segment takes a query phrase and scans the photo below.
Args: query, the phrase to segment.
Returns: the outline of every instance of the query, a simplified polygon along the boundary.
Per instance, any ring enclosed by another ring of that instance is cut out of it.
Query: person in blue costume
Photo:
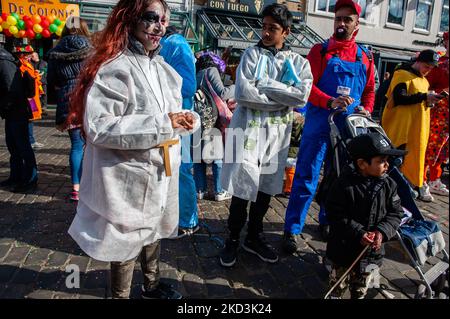
[[[188,110],[193,110],[193,99],[196,89],[196,79],[195,58],[191,48],[183,35],[179,34],[174,26],[169,26],[170,16],[170,11],[167,9],[165,22],[167,27],[166,35],[161,39],[160,43],[162,47],[160,54],[164,59],[183,79],[182,86],[183,109]],[[190,235],[199,230],[197,196],[195,184],[192,172],[193,165],[190,152],[191,136],[187,135],[182,137],[181,146],[182,160],[179,173],[179,226],[178,235],[175,239]]]
[[[308,211],[317,189],[321,168],[325,161],[324,176],[330,170],[331,156],[328,117],[334,109],[341,108],[347,110],[336,117],[336,124],[341,127],[346,116],[357,110],[367,115],[371,113],[373,108],[375,92],[374,63],[371,53],[364,47],[356,44],[355,39],[359,29],[359,16],[362,8],[356,3],[350,0],[338,0],[335,9],[334,35],[323,44],[316,44],[311,50],[307,58],[310,62],[314,80],[313,85],[307,106],[306,118],[298,156],[296,170],[289,203],[286,211],[283,241],[283,249],[288,253],[295,253],[298,248],[298,235],[302,233]],[[325,211],[322,206],[319,215],[319,230],[326,238],[329,230]]]

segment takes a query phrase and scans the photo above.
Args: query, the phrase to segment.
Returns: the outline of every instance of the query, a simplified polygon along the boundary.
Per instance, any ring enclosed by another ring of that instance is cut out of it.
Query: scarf
[[[44,93],[42,86],[41,77],[38,71],[34,69],[31,63],[23,56],[19,57],[20,65],[20,70],[23,77],[24,72],[28,72],[31,77],[35,80],[35,96],[28,99],[32,113],[32,120],[37,120],[42,118],[42,112],[40,100],[40,95]]]
[[[130,34],[128,38],[128,49],[132,52],[136,54],[148,56],[151,60],[156,56],[157,56],[162,48],[160,44],[156,49],[152,51],[148,54],[146,53],[144,45],[139,41],[132,35]]]

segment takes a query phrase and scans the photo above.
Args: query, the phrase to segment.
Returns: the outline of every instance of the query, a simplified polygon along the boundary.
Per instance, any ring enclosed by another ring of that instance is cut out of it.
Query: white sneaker
[[[36,142],[32,144],[31,145],[33,149],[39,149],[44,147],[45,145],[41,143],[37,142]]]
[[[423,186],[419,188],[419,199],[425,202],[432,202],[434,201],[434,197],[431,195],[430,191],[430,187],[424,182]]]
[[[207,192],[199,191],[197,193],[197,199],[199,200],[203,200],[206,193]]]
[[[449,195],[449,191],[446,186],[446,185],[442,183],[440,179],[436,179],[438,180],[432,181],[429,184],[430,192],[435,194],[447,196]]]
[[[217,193],[215,195],[215,201],[221,201],[226,200],[232,198],[232,194],[231,196],[228,192],[224,191],[221,191],[223,192]]]

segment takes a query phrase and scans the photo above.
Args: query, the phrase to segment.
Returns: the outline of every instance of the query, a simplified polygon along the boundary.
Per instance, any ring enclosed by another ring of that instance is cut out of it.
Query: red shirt
[[[317,85],[325,69],[329,59],[336,53],[342,61],[356,62],[357,45],[354,40],[344,41],[337,41],[332,37],[329,41],[327,52],[323,57],[322,54],[322,44],[317,44],[313,46],[307,57],[310,63],[311,69],[313,76],[313,85],[309,99],[309,102],[316,106],[327,109],[327,102],[332,97],[320,90]],[[375,88],[374,65],[374,61],[369,61],[369,59],[364,52],[363,55],[363,62],[366,66],[367,74],[367,82],[361,98],[361,103],[367,111],[372,112],[375,99]]]
[[[433,69],[427,76],[427,80],[429,81],[430,85],[430,90],[433,90],[437,92],[435,93],[440,93],[443,89],[449,88],[449,68],[448,70],[449,64],[449,58],[444,56],[440,58],[439,62],[439,66]]]

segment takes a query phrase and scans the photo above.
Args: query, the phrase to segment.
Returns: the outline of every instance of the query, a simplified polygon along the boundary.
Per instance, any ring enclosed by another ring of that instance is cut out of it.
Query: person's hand
[[[375,233],[373,232],[366,232],[362,237],[360,242],[363,246],[372,245],[374,242],[375,237]]]
[[[427,104],[432,107],[435,103],[439,102],[440,99],[442,99],[442,96],[438,94],[433,93],[429,93],[428,95],[427,93]]]
[[[194,118],[192,114],[188,112],[186,113],[180,112],[178,113],[169,113],[168,115],[171,121],[172,126],[174,129],[178,128],[182,128],[188,130],[192,130],[194,125]]]
[[[180,123],[180,114],[182,117],[182,113],[169,113],[168,115],[171,121],[172,128],[176,129],[177,128],[183,128],[183,127]]]
[[[355,108],[355,112],[356,114],[360,114],[365,116],[370,117],[370,112],[363,108],[365,107],[361,106],[357,106],[359,107]]]
[[[185,114],[184,112],[184,117],[187,124],[189,128],[186,127],[186,129],[190,130],[193,129],[194,125],[195,119],[192,113],[188,112],[186,112]]]
[[[375,234],[373,243],[373,247],[376,251],[380,249],[382,244],[383,236],[380,231],[375,231],[374,234]]]
[[[354,101],[354,100],[352,97],[348,96],[339,96],[333,100],[331,104],[331,108],[335,109],[340,108],[346,110],[347,106],[351,105]]]

